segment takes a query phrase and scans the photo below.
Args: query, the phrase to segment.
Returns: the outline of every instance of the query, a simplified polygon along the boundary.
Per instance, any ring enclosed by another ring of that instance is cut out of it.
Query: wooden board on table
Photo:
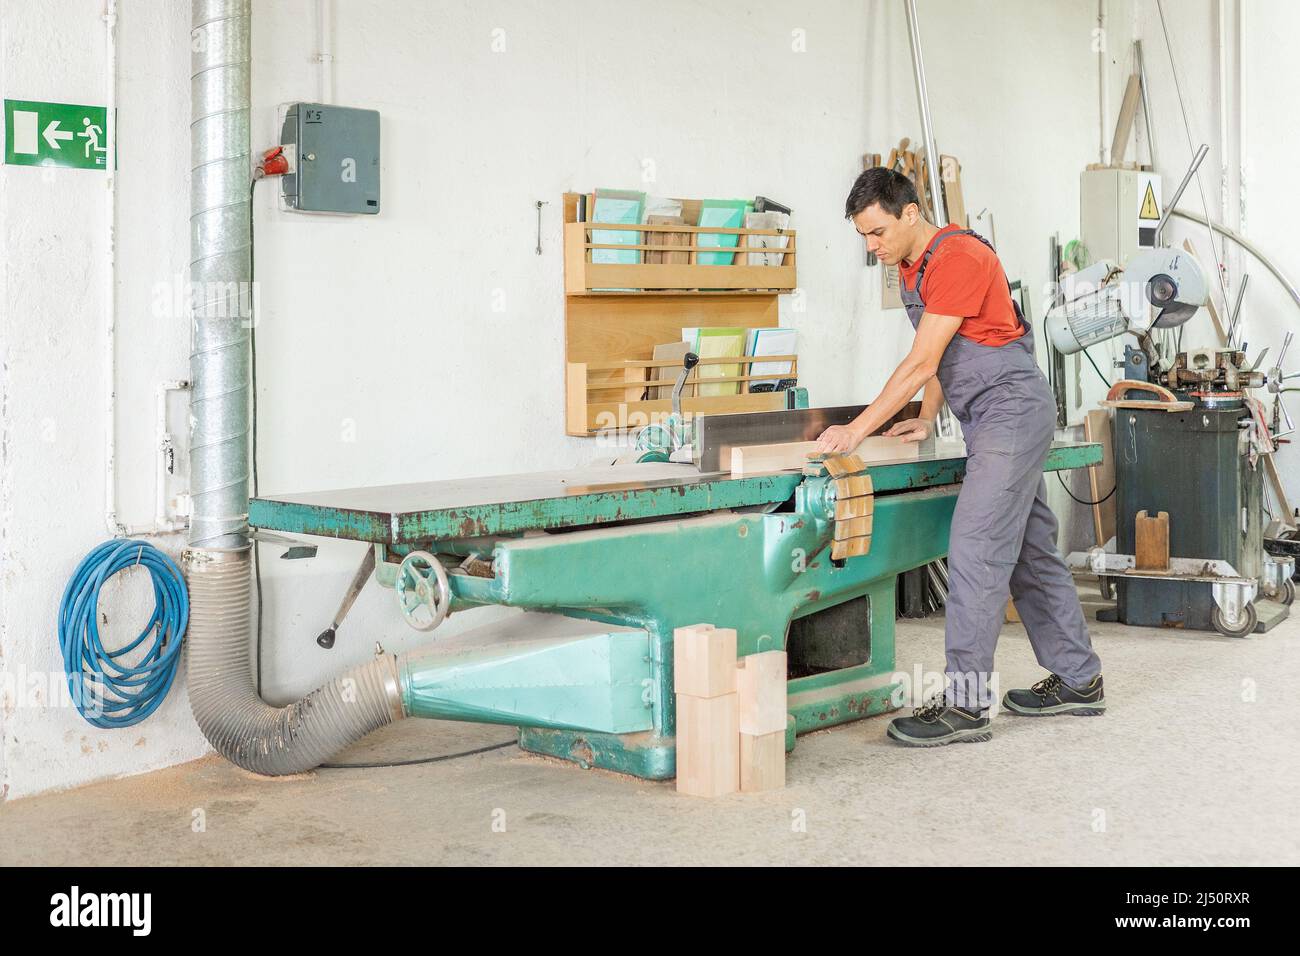
[[[801,469],[807,462],[808,455],[817,451],[817,441],[807,441],[732,447],[729,467],[734,477],[777,471]],[[919,457],[919,442],[906,442],[901,437],[871,436],[864,440],[851,454],[856,455],[863,465],[876,462]]]
[[[909,442],[900,437],[877,435],[866,438],[853,452],[865,463],[920,457],[920,443],[913,441]]]
[[[730,469],[733,476],[741,476],[776,471],[801,469],[808,459],[808,455],[817,451],[817,441],[776,443],[735,447],[731,448]]]

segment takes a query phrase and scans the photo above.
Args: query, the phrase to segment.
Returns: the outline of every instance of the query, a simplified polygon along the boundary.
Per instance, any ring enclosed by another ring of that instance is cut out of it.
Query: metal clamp
[[[1262,579],[1264,592],[1271,598],[1276,598],[1284,594],[1295,573],[1295,558],[1291,556],[1278,556],[1265,554]]]

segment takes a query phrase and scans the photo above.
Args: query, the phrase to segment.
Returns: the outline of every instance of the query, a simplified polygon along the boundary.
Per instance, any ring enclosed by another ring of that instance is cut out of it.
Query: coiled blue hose
[[[105,729],[129,727],[147,718],[162,702],[174,681],[189,617],[189,601],[186,583],[178,566],[170,557],[148,542],[113,539],[98,546],[83,559],[66,587],[59,607],[58,634],[69,691],[76,707],[91,725]],[[99,593],[105,582],[115,573],[137,565],[145,567],[151,575],[156,605],[149,621],[136,640],[117,650],[107,652],[101,641],[97,621]],[[155,639],[135,666],[121,663],[117,660],[140,646],[152,633]]]

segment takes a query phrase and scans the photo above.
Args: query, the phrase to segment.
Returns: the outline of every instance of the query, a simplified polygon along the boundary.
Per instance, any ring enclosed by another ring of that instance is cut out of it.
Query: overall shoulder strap
[[[941,233],[937,236],[924,254],[913,291],[919,294],[926,269],[931,256],[940,243],[951,236],[965,235],[974,237],[992,251],[996,255],[996,251],[991,242],[974,230],[967,229]],[[1017,301],[1004,268],[1004,281],[1007,285],[1008,293],[1011,300],[1015,317],[1022,326],[1029,328],[1028,324]],[[900,284],[906,289],[906,283],[900,280]]]
[[[972,230],[956,230],[948,232],[941,232],[937,234],[923,255],[913,291],[919,292],[930,259],[934,252],[943,241],[950,237],[960,235],[974,235],[982,241],[985,240]]]
[[[951,235],[968,235],[972,236],[989,248],[996,256],[996,251],[991,242],[974,230],[969,229],[951,233]],[[1006,281],[1009,293],[1013,292],[1009,279],[1006,274],[1004,269],[1004,281]],[[1014,294],[1011,299],[1018,315],[1019,313],[1019,307],[1015,300]]]

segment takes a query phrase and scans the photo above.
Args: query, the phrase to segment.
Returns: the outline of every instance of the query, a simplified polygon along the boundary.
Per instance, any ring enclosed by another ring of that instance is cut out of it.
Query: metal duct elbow
[[[396,658],[386,653],[348,671],[294,703],[284,707],[269,706],[258,696],[248,664],[248,636],[250,631],[251,583],[249,550],[236,551],[187,551],[184,560],[190,591],[191,613],[188,634],[188,685],[191,708],[198,725],[213,747],[230,761],[251,772],[275,776],[311,770],[349,744],[404,716],[400,696]]]
[[[280,775],[310,770],[359,737],[402,717],[395,660],[386,654],[353,669],[287,707],[272,707],[259,698],[249,666],[251,566],[248,530],[251,369],[250,338],[250,276],[251,162],[249,129],[251,22],[250,0],[192,0],[191,294],[193,299],[190,454],[192,510],[189,547],[183,560],[190,591],[191,612],[187,636],[189,697],[194,717],[213,748],[237,765],[259,774]]]

